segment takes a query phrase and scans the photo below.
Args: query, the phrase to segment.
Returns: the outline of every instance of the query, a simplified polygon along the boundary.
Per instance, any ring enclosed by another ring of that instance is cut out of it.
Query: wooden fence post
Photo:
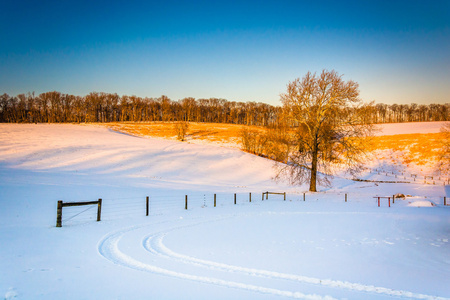
[[[284,192],[284,201],[286,201],[286,192]]]
[[[234,195],[234,203],[236,206],[236,192]]]
[[[249,193],[249,201],[251,204],[251,193]]]
[[[265,192],[263,192],[262,195],[262,201],[264,201],[264,196]]]
[[[446,203],[446,197],[444,195],[444,206],[448,205]]]
[[[303,201],[305,201],[305,193],[303,193]]]
[[[146,216],[150,215],[149,214],[149,196],[147,196],[146,199]]]
[[[214,194],[214,207],[216,207],[216,194]]]
[[[61,200],[60,199],[57,203],[57,218],[56,227],[62,227],[62,207],[63,201]]]
[[[395,195],[393,195],[392,199],[393,199],[392,203],[395,204]]]
[[[97,217],[97,221],[100,221],[101,219],[101,211],[102,203],[102,199],[100,199],[102,198],[98,199],[98,206]]]
[[[185,195],[185,210],[189,209],[188,208],[188,195]]]
[[[345,194],[345,202],[347,202],[347,194]]]

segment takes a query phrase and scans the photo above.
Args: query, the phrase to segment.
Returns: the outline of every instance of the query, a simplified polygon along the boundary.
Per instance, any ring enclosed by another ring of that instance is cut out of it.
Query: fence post
[[[216,194],[214,194],[214,207],[216,207]]]
[[[188,208],[188,195],[185,195],[185,210],[189,209]]]
[[[286,199],[286,192],[284,192],[284,202]]]
[[[446,197],[444,195],[444,206],[448,205],[446,203]]]
[[[388,197],[389,208],[391,205],[390,197]]]
[[[380,207],[380,197],[378,197],[378,207]]]
[[[393,199],[392,203],[395,204],[395,195],[393,195],[392,199]]]
[[[62,227],[62,207],[63,201],[61,200],[60,199],[57,203],[57,218],[56,227]]]
[[[347,192],[345,195],[345,202],[347,202]]]
[[[303,201],[305,201],[305,193],[303,193]]]
[[[97,221],[100,221],[101,219],[101,211],[102,203],[102,199],[100,199],[102,198],[98,199],[98,206],[97,217]]]
[[[249,201],[251,204],[251,193],[249,193]]]
[[[263,192],[262,195],[262,201],[264,201],[264,196],[265,192]]]
[[[149,196],[147,196],[146,199],[146,216],[150,215],[149,214]]]
[[[236,192],[234,195],[234,203],[236,206]]]

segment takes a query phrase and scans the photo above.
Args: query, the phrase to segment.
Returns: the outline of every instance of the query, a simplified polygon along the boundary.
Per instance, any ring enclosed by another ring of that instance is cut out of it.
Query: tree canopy
[[[283,111],[286,117],[287,126],[293,128],[294,133],[290,142],[294,145],[295,149],[290,155],[287,163],[280,172],[288,175],[292,183],[303,183],[309,181],[310,185],[309,190],[313,192],[317,191],[317,182],[326,182],[331,174],[331,167],[336,165],[345,166],[348,171],[354,172],[359,169],[365,147],[363,137],[369,135],[372,129],[371,123],[366,121],[360,109],[364,106],[359,97],[358,84],[352,80],[344,81],[337,72],[323,70],[320,75],[313,74],[309,71],[302,79],[298,78],[288,84],[286,93],[281,95],[281,100],[283,104]]]

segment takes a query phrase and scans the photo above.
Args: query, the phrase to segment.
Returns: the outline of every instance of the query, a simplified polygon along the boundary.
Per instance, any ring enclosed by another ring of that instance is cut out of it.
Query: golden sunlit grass
[[[368,150],[370,151],[379,150],[385,150],[402,151],[403,161],[406,164],[413,162],[419,166],[438,159],[439,150],[442,146],[441,141],[444,137],[443,133],[430,133],[428,134],[407,134],[371,137],[372,143]],[[211,123],[200,123],[190,122],[187,134],[187,141],[201,141],[205,143],[211,143],[228,145],[232,145],[240,147],[241,135],[241,130],[247,126],[242,125]],[[160,122],[138,123],[126,122],[124,123],[108,123],[106,126],[116,131],[123,132],[131,135],[147,137],[152,137],[176,140],[176,135],[173,122]],[[387,156],[383,159],[389,159]],[[259,127],[252,127],[256,129]]]
[[[202,123],[190,122],[187,134],[187,141],[200,140],[213,143],[234,144],[239,144],[240,138],[240,131],[246,126],[231,124],[207,123]],[[151,122],[147,123],[110,123],[106,125],[113,130],[122,132],[137,136],[141,136],[154,137],[175,140],[177,137],[174,128],[174,122]]]
[[[431,133],[427,134],[404,134],[385,136],[380,136],[372,137],[372,144],[369,149],[370,151],[379,150],[390,150],[403,152],[403,162],[407,164],[413,162],[418,165],[424,165],[431,161],[437,161],[439,154],[439,150],[442,146],[441,142],[444,137],[444,133]]]

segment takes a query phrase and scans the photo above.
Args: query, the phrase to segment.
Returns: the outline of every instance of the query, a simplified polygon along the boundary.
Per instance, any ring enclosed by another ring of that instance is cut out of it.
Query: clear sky
[[[346,80],[352,79],[360,84],[361,99],[368,101],[374,100],[378,103],[450,103],[450,0],[444,1],[382,1],[232,1],[132,1],[82,1],[40,1],[0,0],[0,93],[14,95],[33,91],[37,94],[53,90],[82,96],[94,91],[151,97],[167,95],[174,101],[185,97],[205,98],[214,97],[237,101],[254,101],[280,105],[279,94],[285,92],[288,82],[305,75],[307,71],[320,73],[322,69],[335,70]]]

